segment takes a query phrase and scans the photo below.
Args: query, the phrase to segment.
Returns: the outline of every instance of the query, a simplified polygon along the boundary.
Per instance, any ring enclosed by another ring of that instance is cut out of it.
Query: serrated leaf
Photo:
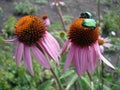
[[[51,85],[53,84],[53,80],[48,80],[44,82],[40,85],[39,85],[37,90],[48,90]]]

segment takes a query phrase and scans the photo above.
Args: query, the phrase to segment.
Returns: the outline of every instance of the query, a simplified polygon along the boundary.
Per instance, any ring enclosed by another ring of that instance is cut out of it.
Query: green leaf
[[[71,21],[73,18],[73,16],[68,15],[64,15],[63,18],[63,20],[67,22],[71,22]]]
[[[39,85],[37,90],[48,90],[51,85],[53,84],[53,80],[48,80],[44,82],[40,85]]]
[[[80,78],[87,84],[85,85],[89,86],[91,89],[91,85],[90,82],[87,78],[83,77]]]
[[[57,30],[61,29],[62,26],[60,22],[55,22],[57,23],[51,24],[48,28],[48,30]]]
[[[78,78],[78,76],[79,75],[75,74],[70,78],[70,80],[65,90],[69,90],[70,88],[75,82]]]
[[[111,90],[111,88],[105,85],[103,85],[103,87],[104,89],[102,90]]]
[[[60,79],[65,78],[73,74],[74,72],[74,70],[69,70],[65,72],[60,78]]]
[[[0,45],[4,45],[6,43],[4,42],[2,37],[0,37]]]
[[[119,75],[120,73],[120,68],[116,68],[115,70]]]

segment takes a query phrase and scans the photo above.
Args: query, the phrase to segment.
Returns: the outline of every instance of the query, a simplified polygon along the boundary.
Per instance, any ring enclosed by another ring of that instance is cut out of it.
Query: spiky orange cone
[[[76,20],[72,23],[68,32],[68,36],[69,38],[67,42],[65,44],[62,51],[63,51],[62,54],[67,50],[68,46],[70,46],[70,49],[67,57],[66,62],[64,66],[64,71],[66,71],[70,64],[72,62],[75,67],[75,69],[78,75],[80,76],[82,75],[87,71],[91,74],[93,74],[95,69],[97,65],[98,59],[101,60],[109,66],[114,69],[114,66],[108,61],[104,58],[100,51],[100,49],[98,43],[99,31],[98,27],[94,24],[95,21],[93,19],[89,19],[89,17],[85,17],[88,15],[83,15],[83,16]],[[93,23],[90,22],[91,20]]]
[[[32,66],[32,60],[30,52],[30,48],[32,48],[32,51],[38,62],[44,66],[46,68],[50,69],[51,67],[49,62],[42,52],[42,51],[39,50],[36,46],[36,44],[40,46],[44,52],[49,55],[51,59],[52,58],[58,65],[59,63],[59,61],[58,60],[60,48],[58,43],[47,31],[46,25],[45,24],[43,20],[37,16],[33,16],[30,15],[26,16],[25,16],[18,20],[15,26],[15,33],[17,36],[17,38],[10,40],[4,40],[7,42],[18,42],[18,45],[16,49],[15,57],[15,61],[17,66],[19,65],[22,59],[22,55],[23,56],[25,69],[26,68],[27,68],[32,76],[34,75],[33,69]]]

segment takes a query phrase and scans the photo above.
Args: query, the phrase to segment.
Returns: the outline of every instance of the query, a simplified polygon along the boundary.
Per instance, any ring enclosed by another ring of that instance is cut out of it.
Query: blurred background
[[[36,15],[40,17],[41,17],[45,14],[47,14],[52,24],[48,27],[48,31],[58,40],[62,47],[64,43],[67,38],[66,32],[64,31],[57,8],[51,4],[55,1],[53,0],[0,0],[0,90],[59,90],[57,85],[53,83],[55,83],[50,71],[49,70],[45,70],[34,60],[33,59],[33,64],[35,75],[34,77],[31,77],[28,72],[24,70],[24,66],[23,63],[17,68],[13,60],[15,51],[16,44],[6,44],[2,41],[3,37],[5,39],[10,39],[14,37],[15,37],[14,30],[14,26],[17,20],[21,17],[25,15]],[[94,81],[96,89],[97,90],[102,90],[98,87],[102,79],[103,86],[103,90],[115,90],[120,90],[120,77],[119,79],[120,73],[120,0],[63,0],[61,1],[65,3],[65,5],[59,5],[59,11],[61,12],[64,23],[67,30],[68,30],[70,25],[72,21],[78,18],[79,18],[81,12],[87,11],[91,12],[98,23],[100,27],[100,32],[102,37],[104,38],[108,38],[110,43],[113,45],[109,48],[105,48],[104,46],[104,51],[103,53],[106,58],[110,60],[110,61],[117,69],[114,71],[109,68],[105,66],[101,67],[104,69],[102,76],[100,73],[101,71],[100,67],[98,68],[100,72],[95,71],[94,77],[95,81]],[[56,69],[56,72],[60,78],[62,83],[67,89],[68,90],[89,90],[90,85],[88,82],[88,77],[85,76],[79,79],[75,78],[75,71],[71,70],[64,74],[62,74],[62,69],[65,61],[65,57],[64,55],[61,59],[62,62],[60,67]],[[52,61],[51,63],[53,63],[53,67],[55,67],[55,65]]]

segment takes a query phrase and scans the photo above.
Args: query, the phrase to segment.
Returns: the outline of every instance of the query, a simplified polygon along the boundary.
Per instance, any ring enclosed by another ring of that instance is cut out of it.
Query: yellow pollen
[[[33,44],[37,43],[38,40],[39,42],[40,38],[42,38],[45,33],[46,27],[42,19],[36,16],[27,15],[29,16],[25,16],[18,20],[15,26],[15,33],[17,36],[19,41],[27,45],[31,46]]]

